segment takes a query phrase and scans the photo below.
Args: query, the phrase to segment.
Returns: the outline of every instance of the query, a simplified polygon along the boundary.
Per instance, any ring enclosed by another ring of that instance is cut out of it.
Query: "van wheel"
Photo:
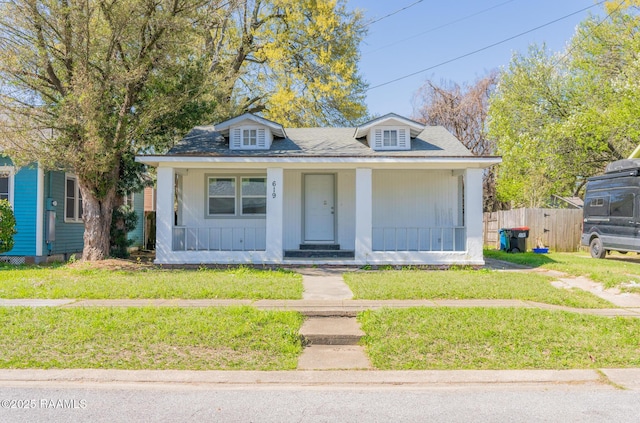
[[[603,248],[602,241],[598,238],[597,237],[593,239],[592,240],[590,244],[590,252],[592,257],[595,258],[601,259],[605,257],[606,255],[606,250]]]

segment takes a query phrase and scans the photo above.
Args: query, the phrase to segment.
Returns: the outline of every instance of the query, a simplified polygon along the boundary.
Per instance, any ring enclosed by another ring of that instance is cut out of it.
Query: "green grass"
[[[640,283],[640,259],[634,254],[623,255],[616,253],[608,255],[606,259],[593,259],[585,252],[569,253],[554,253],[544,254],[526,253],[510,254],[502,251],[492,250],[484,250],[485,257],[507,261],[532,267],[537,267],[565,272],[570,275],[587,277],[592,280],[601,283],[607,288],[618,287],[625,291],[640,293],[640,288],[628,288],[623,285],[631,282]]]
[[[204,308],[32,308],[0,308],[0,368],[92,368],[125,369],[188,369],[195,370],[218,369],[273,370],[295,369],[302,347],[298,332],[303,320],[300,314],[293,312],[260,311],[249,307]]]
[[[415,308],[410,309],[385,309],[363,312],[358,317],[364,332],[363,342],[374,366],[379,369],[391,370],[460,369],[568,369],[577,368],[640,367],[640,318],[609,318],[557,311],[548,311],[535,309],[431,308]]]
[[[169,270],[141,267],[134,270],[119,270],[95,267],[90,264],[79,266],[73,265],[46,267],[28,266],[0,268],[0,298],[45,298],[56,299],[65,298],[88,299],[151,299],[155,298],[210,299],[301,299],[303,289],[301,275],[289,271],[273,270],[259,270],[243,267],[226,270]]]
[[[551,278],[538,274],[527,273],[501,272],[486,270],[457,270],[437,271],[404,270],[400,271],[354,272],[345,273],[344,278],[357,299],[493,299],[518,299],[579,308],[614,308],[612,304],[580,289],[569,290],[556,288],[550,284]]]

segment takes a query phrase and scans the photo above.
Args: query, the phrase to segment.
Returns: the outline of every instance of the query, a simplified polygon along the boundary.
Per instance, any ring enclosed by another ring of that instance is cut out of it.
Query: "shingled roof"
[[[365,138],[355,139],[354,134],[357,128],[285,128],[286,138],[274,138],[270,150],[229,150],[228,139],[212,125],[196,127],[192,130],[165,155],[170,156],[237,157],[422,157],[473,157],[473,155],[462,143],[443,127],[439,126],[428,126],[412,140],[411,149],[406,151],[375,151],[370,148]]]

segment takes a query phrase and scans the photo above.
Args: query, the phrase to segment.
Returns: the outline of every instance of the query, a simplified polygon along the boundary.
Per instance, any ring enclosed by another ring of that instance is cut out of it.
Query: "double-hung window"
[[[65,221],[72,222],[81,222],[83,213],[82,196],[75,176],[66,175],[65,188]]]
[[[208,216],[258,216],[266,214],[266,177],[256,176],[210,176],[207,178],[208,188],[208,195],[207,212]]]
[[[241,190],[242,215],[262,215],[266,214],[266,178],[262,177],[242,177]]]
[[[0,199],[11,201],[10,189],[11,181],[11,175],[10,171],[4,170],[0,170]]]
[[[131,208],[134,208],[134,193],[132,192],[128,192],[123,198],[123,205],[127,206]]]
[[[208,215],[236,215],[236,177],[208,177]]]

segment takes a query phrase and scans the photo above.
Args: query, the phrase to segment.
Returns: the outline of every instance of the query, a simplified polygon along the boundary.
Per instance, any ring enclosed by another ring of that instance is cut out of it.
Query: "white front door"
[[[304,242],[334,242],[335,238],[335,206],[334,202],[335,194],[335,182],[333,174],[309,174],[304,176]]]

